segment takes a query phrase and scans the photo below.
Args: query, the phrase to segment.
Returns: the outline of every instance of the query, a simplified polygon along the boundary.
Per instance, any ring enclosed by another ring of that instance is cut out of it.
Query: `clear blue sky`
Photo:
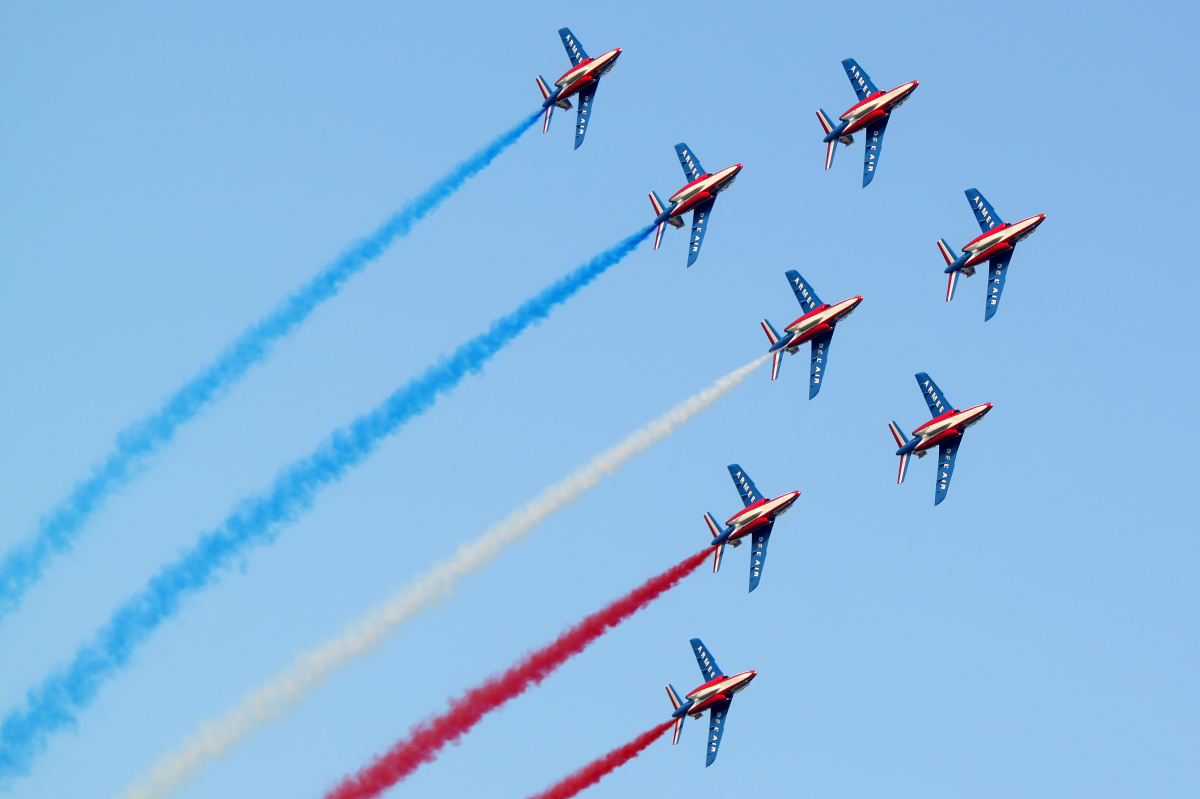
[[[554,80],[568,65],[555,29],[568,24],[591,53],[626,48],[599,91],[586,145],[573,152],[570,115],[526,137],[350,286],[195,424],[96,519],[0,629],[0,704],[10,709],[154,572],[295,457],[542,286],[650,220],[649,189],[670,193],[684,182],[671,145],[686,140],[710,170],[744,162],[737,184],[718,202],[700,261],[686,271],[686,234],[668,229],[662,251],[643,247],[383,447],[299,521],[170,621],[10,794],[19,798],[117,793],[192,729],[601,449],[766,348],[758,318],[785,323],[799,314],[782,272],[798,268],[827,300],[866,296],[834,339],[827,385],[808,402],[806,358],[790,357],[773,385],[765,372],[544,527],[369,659],[336,676],[311,702],[205,771],[185,797],[314,796],[476,681],[705,543],[704,511],[727,517],[740,504],[724,466],[738,460],[766,493],[805,492],[777,526],[761,588],[746,594],[746,549],[731,551],[719,576],[702,571],[470,734],[394,792],[396,796],[526,796],[667,716],[666,681],[686,691],[701,681],[686,640],[700,635],[727,671],[757,668],[761,676],[735,703],[718,763],[704,770],[701,724],[689,722],[679,748],[662,741],[586,795],[615,797],[703,786],[730,796],[1194,796],[1200,793],[1195,491],[1195,229],[1191,9],[1164,4],[1089,6],[926,4],[457,5],[211,3],[195,8],[37,3],[0,14],[0,410],[0,548],[21,539],[111,445],[112,435],[190,377],[240,330],[449,167],[538,106],[535,74]],[[983,278],[968,279],[947,306],[936,238],[960,245],[978,233],[961,191],[976,185],[1009,221],[1044,211],[1048,222],[1015,253],[999,315],[984,325]],[[854,99],[838,61],[854,56],[882,89],[916,78],[922,85],[890,124],[876,181],[861,190],[861,142],[825,172],[815,107],[840,114]],[[918,461],[898,488],[889,419],[911,429],[928,417],[912,373],[924,370],[959,407],[991,400],[996,409],[965,438],[948,501],[933,508],[933,463]]]

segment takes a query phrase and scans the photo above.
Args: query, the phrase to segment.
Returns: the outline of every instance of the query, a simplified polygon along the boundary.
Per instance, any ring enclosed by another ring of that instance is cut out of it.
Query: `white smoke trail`
[[[451,559],[438,564],[424,576],[393,594],[383,605],[347,627],[342,634],[315,649],[297,655],[292,666],[252,694],[218,720],[204,724],[180,748],[161,758],[144,781],[124,791],[125,799],[157,799],[168,796],[198,772],[207,760],[222,756],[237,742],[296,707],[335,670],[373,651],[402,624],[455,592],[459,579],[482,569],[512,544],[520,540],[553,514],[564,509],[608,476],[616,473],[627,461],[673,433],[679,427],[733,389],[768,359],[765,355],[723,377],[586,464],[487,531],[477,539],[461,546]]]

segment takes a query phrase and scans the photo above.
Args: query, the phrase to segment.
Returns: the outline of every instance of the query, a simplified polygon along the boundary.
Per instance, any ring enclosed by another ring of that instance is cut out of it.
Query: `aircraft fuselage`
[[[731,676],[720,676],[698,687],[688,694],[684,699],[691,703],[683,705],[673,713],[674,718],[685,714],[697,718],[714,704],[730,699],[733,695],[747,687],[752,680],[757,676],[757,671],[752,670]]]
[[[961,249],[966,253],[971,253],[971,257],[965,262],[964,266],[975,266],[1012,248],[1017,243],[1028,237],[1046,218],[1046,214],[1039,214],[1014,223],[1000,225],[982,234]]]
[[[726,521],[726,525],[735,527],[724,540],[733,540],[748,534],[752,530],[771,522],[789,509],[800,495],[800,491],[793,491],[771,500],[763,499],[745,508]]]
[[[857,296],[832,305],[824,304],[794,321],[784,329],[785,336],[781,336],[779,340],[769,351],[781,349],[794,353],[800,345],[823,333],[828,332],[834,324],[849,316],[862,301],[862,296]]]
[[[737,164],[714,173],[707,173],[686,185],[669,198],[670,207],[663,213],[667,216],[678,216],[711,199],[718,193],[725,190],[733,183],[743,166],[742,164]]]
[[[598,79],[612,69],[617,59],[622,52],[621,48],[616,48],[599,56],[587,59],[574,66],[559,78],[554,85],[560,87],[558,93],[553,93],[544,100],[543,107],[553,103],[561,101],[579,93],[583,89],[594,84]]]
[[[885,116],[904,103],[919,84],[919,81],[911,81],[889,91],[879,91],[856,104],[841,115],[840,119],[846,123],[845,127],[837,131],[838,136],[849,135],[862,129],[872,122]]]
[[[945,440],[962,434],[965,429],[975,424],[992,409],[993,403],[985,403],[963,410],[952,409],[912,431],[912,435],[920,439],[911,451],[920,452],[938,445]]]

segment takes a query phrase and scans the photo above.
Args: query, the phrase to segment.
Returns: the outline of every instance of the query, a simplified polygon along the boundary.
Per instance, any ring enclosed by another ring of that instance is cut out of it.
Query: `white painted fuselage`
[[[799,345],[808,341],[818,328],[824,330],[849,316],[862,301],[862,295],[844,300],[836,304],[823,306],[797,319],[785,328],[785,332],[795,334],[785,349],[794,352]]]
[[[592,84],[614,67],[616,60],[622,52],[621,48],[616,48],[601,55],[584,61],[570,69],[557,80],[554,84],[563,88],[555,100],[564,100],[576,94],[583,88]]]
[[[712,705],[730,698],[736,693],[744,690],[758,673],[753,670],[730,676],[722,676],[700,686],[687,695],[684,699],[695,700],[694,704],[688,709],[688,714],[695,718],[699,718],[702,712]]]
[[[840,119],[847,122],[846,128],[842,131],[842,135],[851,134],[860,130],[871,120],[880,118],[904,103],[919,84],[919,81],[911,81],[889,91],[876,93],[853,106],[840,116]]]
[[[735,527],[735,531],[728,537],[731,539],[739,537],[738,531],[760,520],[772,521],[787,511],[800,495],[800,491],[792,491],[774,499],[768,500],[762,500],[746,508],[726,521],[726,525]]]
[[[1046,214],[1039,214],[1014,223],[999,226],[982,234],[963,247],[961,251],[973,253],[964,266],[974,266],[1012,247],[1032,234],[1045,219]]]
[[[728,188],[734,181],[742,168],[743,164],[737,164],[721,170],[716,173],[705,174],[686,185],[669,198],[668,202],[676,204],[671,210],[673,216],[682,214],[703,202],[713,198],[718,193]]]
[[[993,403],[984,403],[961,411],[955,410],[949,411],[912,431],[913,436],[919,437],[922,441],[912,450],[919,452],[935,445],[946,438],[948,433],[956,435],[961,433],[967,428],[977,423],[992,409]]]

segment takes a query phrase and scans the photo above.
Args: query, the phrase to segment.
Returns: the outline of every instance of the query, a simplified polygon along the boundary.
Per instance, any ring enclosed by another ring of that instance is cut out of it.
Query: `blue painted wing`
[[[944,396],[938,387],[927,374],[922,372],[915,375],[933,418],[936,418],[952,408],[952,406]]]
[[[578,103],[577,122],[574,149],[578,149],[583,143],[589,119],[591,115],[593,100],[598,87],[598,80],[577,94]]]
[[[810,391],[810,400],[816,396],[820,389],[825,372],[827,359],[833,333],[833,329],[811,340]]]
[[[705,173],[703,168],[686,143],[680,142],[674,146],[685,175],[689,182],[693,181],[701,177]]]
[[[998,305],[1005,283],[1007,268],[1015,250],[1011,249],[989,260],[989,278],[985,314],[985,321],[990,320],[995,314],[998,309]]]
[[[709,734],[706,757],[706,767],[711,765],[716,759],[725,724],[731,704],[731,700],[726,700],[712,706],[710,710],[710,717]]]
[[[964,192],[971,206],[982,232],[987,232],[996,226],[1003,223],[990,204],[976,188],[970,188]]]
[[[943,501],[947,494],[954,467],[957,452],[962,440],[961,434],[950,441],[944,442],[940,445],[939,461],[935,494],[935,506]]]
[[[878,165],[878,161],[881,151],[882,141],[890,116],[886,116],[868,125],[864,144],[864,169],[862,186],[865,187],[872,181]]]
[[[752,539],[753,543],[750,561],[749,591],[753,592],[758,586],[765,561],[768,542],[773,528],[773,521],[764,527],[753,533]]]
[[[785,273],[798,301],[806,313],[814,310],[823,303],[807,281],[795,270],[790,270]]]
[[[577,66],[588,57],[582,46],[574,36],[569,29],[564,27],[558,30],[564,46],[573,66]]]
[[[865,99],[878,91],[865,72],[862,70],[854,59],[846,59],[841,62],[852,85],[860,101]]]
[[[687,265],[689,268],[697,259],[715,202],[715,198],[695,207],[693,214],[693,220],[690,246]]]
[[[736,486],[746,508],[762,499],[762,495],[757,489],[753,482],[737,463],[728,465],[729,472]]]
[[[710,681],[724,675],[701,640],[697,638],[692,638],[690,642],[695,654],[698,664],[706,682]]]

